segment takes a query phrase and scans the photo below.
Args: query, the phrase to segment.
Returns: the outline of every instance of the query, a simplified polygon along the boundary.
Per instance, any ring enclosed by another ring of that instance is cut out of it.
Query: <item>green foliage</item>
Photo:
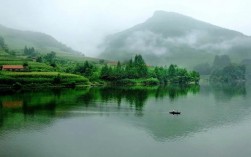
[[[109,68],[107,64],[104,64],[106,65],[101,68],[100,77],[101,79],[108,80],[110,72],[109,73]]]
[[[28,49],[26,45],[24,49],[24,54],[28,56],[32,57],[36,56],[36,53],[34,47],[29,48]]]
[[[199,73],[198,73],[194,71],[189,72],[185,69],[179,68],[175,65],[171,64],[169,68],[163,67],[154,67],[154,69],[147,67],[141,55],[136,55],[134,59],[135,60],[130,60],[122,66],[120,62],[118,62],[116,67],[113,67],[106,65],[101,68],[100,77],[101,79],[114,82],[116,83],[125,84],[146,84],[150,85],[157,84],[163,84],[172,83],[183,84],[187,84],[191,82],[198,83],[198,82],[200,78]]]
[[[99,78],[97,70],[98,70],[96,66],[91,63],[90,63],[87,61],[85,61],[84,64],[77,64],[74,70],[74,73],[82,75],[90,79],[91,80],[97,80]]]
[[[28,67],[28,62],[26,60],[23,64],[24,67]]]
[[[149,85],[147,86],[155,85],[159,85],[159,80],[156,78],[147,78],[135,79],[131,79],[125,78],[127,79],[122,79],[115,82],[116,84],[127,85]]]
[[[43,59],[40,55],[38,58],[37,56],[36,62],[42,63],[43,61]]]
[[[52,52],[46,54],[44,57],[44,59],[45,61],[50,63],[50,64],[55,62],[56,57],[56,53],[54,51],[50,51]]]
[[[108,65],[103,66],[101,69],[100,78],[105,80],[112,81],[129,78],[129,79],[144,78],[148,78],[149,72],[148,74],[148,69],[141,55],[136,55],[134,59],[135,60],[130,60],[124,65],[122,65],[118,60],[117,66],[113,68],[112,67],[108,67]]]
[[[51,36],[43,33],[27,31],[23,31],[9,28],[0,25],[0,32],[1,36],[5,39],[6,44],[12,49],[19,50],[24,49],[25,45],[35,48],[37,52],[45,54],[50,52],[52,51],[59,52],[61,56],[62,55],[79,55],[79,52],[76,51],[59,42]]]
[[[137,71],[136,76],[136,77],[140,78],[147,77],[148,75],[148,70],[144,60],[143,59],[141,55],[136,55],[134,59],[133,65],[134,71]]]
[[[169,67],[170,68],[159,67],[155,67],[153,76],[155,76],[159,79],[160,83],[164,83],[164,84],[168,83],[187,84],[191,82],[198,83],[200,77],[199,73],[198,73],[194,71],[188,72],[186,69],[180,68],[176,65],[171,64]]]
[[[214,82],[218,82],[229,83],[239,81],[245,81],[245,70],[246,70],[244,65],[236,65],[232,64],[222,68],[224,69],[220,69],[213,71],[213,72],[210,77],[210,80]]]
[[[60,84],[62,79],[60,74],[58,72],[58,74],[55,78],[54,76],[53,83],[58,84]]]

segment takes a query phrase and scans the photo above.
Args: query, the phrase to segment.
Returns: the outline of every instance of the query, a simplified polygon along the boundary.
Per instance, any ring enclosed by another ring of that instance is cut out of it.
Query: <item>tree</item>
[[[54,76],[53,83],[56,84],[60,84],[62,80],[62,78],[60,74],[58,72],[58,74],[55,78]]]
[[[44,57],[44,58],[47,62],[52,63],[55,61],[56,57],[56,53],[54,51],[50,51],[52,52],[46,54]]]
[[[116,68],[114,72],[116,76],[117,79],[121,79],[125,76],[122,75],[124,75],[124,71],[120,62],[119,60],[116,67]]]
[[[143,78],[148,76],[148,70],[144,60],[141,55],[136,55],[134,61],[135,70],[137,71],[138,77],[139,78]]]
[[[101,70],[100,74],[100,78],[106,80],[109,78],[109,68],[107,64],[104,64],[106,65],[102,67]]]
[[[54,68],[58,67],[57,66],[55,62],[50,63],[50,67],[51,66]]]
[[[158,67],[156,66],[154,70],[154,75],[152,76],[156,78],[162,83],[167,83],[168,75],[167,69],[163,67]]]
[[[135,70],[134,69],[134,64],[132,59],[131,58],[128,62],[127,64],[126,62],[125,73],[125,77],[128,78],[134,78],[136,74]]]
[[[29,48],[28,49],[26,45],[24,49],[24,54],[28,56],[35,56],[36,54],[34,47]]]
[[[24,67],[28,67],[28,62],[26,60],[23,64]]]
[[[40,55],[36,60],[36,62],[42,63],[43,61],[42,57]]]
[[[175,69],[176,65],[171,64],[168,69],[168,74],[170,78],[173,78],[175,76],[175,72],[176,70]]]
[[[156,77],[160,83],[164,84],[169,83],[187,84],[192,81],[197,82],[198,82],[199,78],[199,73],[195,72],[189,72],[185,69],[177,67],[177,65],[170,64],[169,68],[165,67],[156,67],[153,69],[149,69],[146,65],[141,55],[136,55],[133,61],[132,59],[131,59],[123,65],[118,61],[117,65],[116,67],[108,66],[107,64],[101,68],[100,77],[101,79],[111,81],[123,81],[127,82],[129,80],[127,79],[132,79],[145,78],[154,80],[154,81],[156,85]],[[121,80],[124,79],[126,80]]]
[[[144,78],[148,77],[148,69],[146,65],[144,60],[141,55],[136,55],[133,61],[131,58],[127,64],[126,63],[125,74],[128,79],[129,78]]]
[[[85,61],[83,65],[76,65],[76,67],[74,71],[76,72],[74,73],[79,73],[89,78],[92,76],[97,69],[95,66],[87,61]]]

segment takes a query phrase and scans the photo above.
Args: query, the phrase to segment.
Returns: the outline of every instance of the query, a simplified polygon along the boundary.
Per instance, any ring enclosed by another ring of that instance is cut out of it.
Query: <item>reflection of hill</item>
[[[145,88],[139,87],[133,87],[129,88],[123,87],[118,88],[112,87],[99,87],[83,89],[66,89],[51,91],[27,92],[22,93],[2,94],[0,97],[0,122],[0,136],[2,131],[24,128],[27,129],[38,129],[53,124],[53,121],[57,118],[73,116],[104,116],[108,115],[115,119],[117,119],[122,123],[127,123],[135,127],[140,128],[146,131],[156,139],[161,140],[171,139],[189,135],[196,132],[209,128],[237,122],[250,112],[249,105],[251,101],[250,95],[245,86],[239,87],[230,91],[229,87],[221,88],[217,88],[206,86],[199,87],[197,86],[183,87],[171,86],[169,87],[149,87]],[[168,113],[171,109],[177,109],[183,113],[179,116],[173,116]],[[22,102],[22,106],[18,105],[5,105],[8,104],[18,104],[15,102]]]
[[[229,100],[234,97],[237,96],[245,96],[247,94],[246,91],[246,87],[245,82],[237,82],[228,84],[224,83],[211,83],[211,87],[214,93],[216,99],[219,100]]]

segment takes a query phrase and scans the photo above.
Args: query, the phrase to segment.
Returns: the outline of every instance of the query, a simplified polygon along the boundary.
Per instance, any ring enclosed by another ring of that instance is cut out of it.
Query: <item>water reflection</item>
[[[244,85],[238,86],[221,86],[217,85],[207,86],[202,86],[190,85],[192,86],[140,87],[100,87],[80,89],[61,89],[46,91],[37,91],[25,92],[21,91],[17,93],[1,93],[0,100],[0,137],[1,131],[22,129],[34,129],[34,124],[43,127],[53,124],[54,120],[62,117],[66,118],[74,116],[94,116],[88,113],[101,113],[95,116],[101,116],[105,114],[118,113],[112,117],[124,123],[128,123],[136,127],[139,127],[146,131],[156,139],[162,141],[179,137],[208,128],[238,121],[244,116],[249,109],[249,105],[250,101],[246,95],[248,94]],[[182,116],[173,116],[167,113],[174,108],[178,109],[182,112]],[[227,99],[227,103],[216,103],[218,102],[226,102]]]
[[[216,99],[220,101],[230,101],[233,97],[238,96],[246,96],[247,92],[246,91],[246,86],[245,82],[234,82],[232,83],[211,83],[211,86]]]
[[[124,87],[106,87],[96,88],[74,89],[58,89],[42,91],[32,91],[28,92],[18,91],[20,92],[6,91],[2,92],[0,98],[1,107],[0,112],[1,122],[1,126],[4,126],[5,122],[9,121],[21,121],[13,118],[15,118],[14,114],[22,114],[24,119],[28,116],[42,115],[45,116],[54,117],[58,116],[57,114],[57,110],[61,110],[65,111],[70,110],[77,107],[84,107],[87,111],[90,107],[91,109],[98,108],[103,108],[107,107],[107,102],[115,102],[117,106],[111,106],[107,109],[113,109],[116,107],[116,110],[121,110],[121,103],[128,104],[125,108],[133,109],[136,113],[137,116],[143,116],[143,110],[144,106],[149,98],[162,99],[165,97],[169,97],[172,102],[180,96],[186,96],[189,92],[194,93],[199,92],[199,86],[187,86],[181,87],[175,86],[165,87],[132,87],[128,88]]]

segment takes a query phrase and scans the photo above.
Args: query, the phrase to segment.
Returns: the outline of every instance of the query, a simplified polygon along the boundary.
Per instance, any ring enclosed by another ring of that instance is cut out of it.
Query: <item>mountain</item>
[[[5,42],[10,49],[15,50],[19,50],[24,49],[25,46],[29,47],[33,47],[38,51],[42,53],[47,53],[53,51],[63,54],[78,54],[81,52],[78,52],[57,41],[56,39],[49,35],[43,33],[28,31],[24,31],[8,28],[4,26],[0,25],[0,36],[4,37]]]
[[[148,64],[162,65],[177,64],[184,66],[191,67],[197,64],[209,62],[212,63],[215,55],[223,54],[227,54],[235,58],[239,61],[247,57],[251,58],[251,38],[239,32],[223,28],[182,15],[177,13],[161,11],[156,11],[153,16],[144,22],[124,31],[108,36],[101,45],[103,51],[100,55],[100,57],[109,59],[118,60],[122,59],[127,60],[136,54],[142,54]]]

